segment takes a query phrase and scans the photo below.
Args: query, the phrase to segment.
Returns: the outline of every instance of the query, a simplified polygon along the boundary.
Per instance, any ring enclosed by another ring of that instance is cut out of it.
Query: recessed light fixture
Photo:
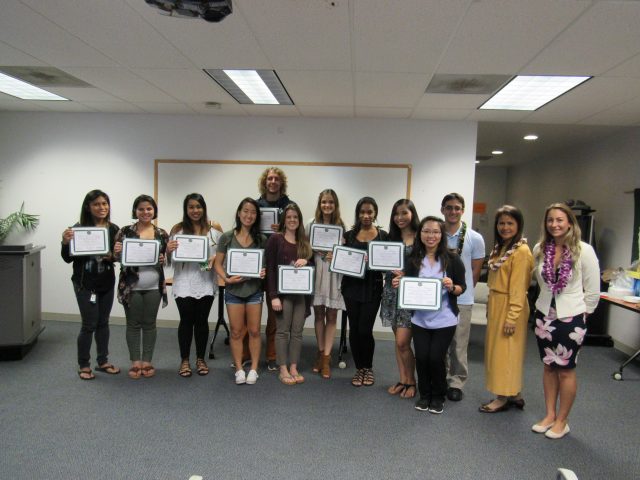
[[[481,162],[479,160],[475,160],[474,162],[475,164],[479,164]]]
[[[67,101],[70,101],[68,99],[49,92],[40,88],[0,72],[0,92],[25,100]]]
[[[275,71],[271,70],[257,70],[205,69],[204,71],[212,78],[237,101],[242,104],[283,105],[294,105],[286,90],[280,81]]]
[[[534,134],[528,134],[523,137],[524,140],[530,141],[534,141],[538,139],[538,136]]]
[[[506,85],[479,108],[493,110],[519,110],[534,111],[591,78],[590,76],[516,76]]]
[[[501,150],[493,150],[491,153],[494,155],[502,155],[504,152]]]

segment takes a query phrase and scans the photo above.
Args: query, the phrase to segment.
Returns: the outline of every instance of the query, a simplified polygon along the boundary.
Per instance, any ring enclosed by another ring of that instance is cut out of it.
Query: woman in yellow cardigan
[[[524,223],[522,213],[515,207],[506,205],[497,210],[494,224],[495,246],[490,255],[488,280],[489,296],[487,311],[487,324],[485,344],[485,366],[486,388],[498,397],[488,403],[481,405],[479,411],[485,413],[495,413],[509,409],[512,405],[522,409],[525,403],[521,396],[523,369],[529,311],[527,295],[533,268],[533,258],[526,239],[522,237]]]

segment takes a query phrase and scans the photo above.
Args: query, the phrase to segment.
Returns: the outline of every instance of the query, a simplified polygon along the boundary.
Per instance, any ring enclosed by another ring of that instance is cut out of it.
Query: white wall
[[[525,233],[533,243],[538,240],[544,209],[550,203],[580,198],[596,210],[595,219],[596,241],[601,269],[630,265],[633,229],[633,194],[623,193],[640,187],[640,128],[635,128],[613,136],[603,141],[565,152],[555,157],[528,163],[524,165],[510,168],[508,174],[507,202],[522,208],[525,218]],[[610,307],[609,334],[626,350],[640,348],[640,322],[637,314],[614,307]]]
[[[481,233],[485,241],[487,255],[493,247],[494,237],[493,227],[495,211],[506,203],[507,181],[507,167],[477,167],[476,170],[474,194],[473,203],[486,203],[486,213],[482,214],[473,214],[473,229]]]
[[[59,258],[59,243],[62,230],[77,220],[82,199],[87,191],[98,187],[110,194],[112,202],[112,220],[120,226],[129,222],[131,202],[140,193],[153,194],[153,161],[158,158],[176,159],[253,160],[311,162],[406,163],[413,164],[412,195],[421,215],[438,214],[441,198],[450,191],[458,191],[469,199],[473,198],[476,137],[476,124],[472,122],[451,122],[357,119],[253,118],[163,115],[28,113],[0,113],[0,218],[17,209],[24,199],[27,211],[41,215],[41,225],[34,234],[14,236],[10,239],[16,243],[27,241],[47,246],[43,253],[43,311],[65,314],[77,314],[77,308],[70,283],[71,268]],[[238,199],[222,199],[235,205],[243,195],[257,196],[257,179],[250,178],[245,186],[238,188]],[[170,301],[170,306],[159,314],[161,319],[178,319],[174,304]],[[344,205],[345,220],[350,222],[354,205]],[[310,177],[308,188],[316,194],[323,186],[315,185]],[[121,306],[115,303],[112,316],[124,316]],[[372,186],[371,194],[375,197],[376,190],[385,186]],[[384,226],[389,220],[381,218],[380,223]]]

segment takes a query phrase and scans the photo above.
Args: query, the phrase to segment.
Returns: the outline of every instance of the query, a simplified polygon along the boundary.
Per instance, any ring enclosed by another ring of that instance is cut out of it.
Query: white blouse
[[[217,279],[215,269],[207,270],[201,270],[201,264],[193,262],[174,262],[173,266],[174,270],[172,292],[174,298],[179,297],[186,297],[201,298],[205,296],[214,296],[217,289]],[[215,255],[219,238],[222,234],[218,230],[211,228],[208,233],[209,245],[208,257]],[[178,234],[183,234],[181,230]]]

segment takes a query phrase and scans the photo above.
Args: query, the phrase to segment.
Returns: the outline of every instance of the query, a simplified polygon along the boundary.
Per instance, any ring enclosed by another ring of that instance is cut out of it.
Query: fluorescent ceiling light
[[[294,105],[286,90],[274,70],[258,70],[206,69],[204,71],[241,104]]]
[[[529,141],[534,141],[538,139],[539,138],[537,135],[533,134],[530,134],[525,136],[524,135],[523,139]]]
[[[521,110],[534,111],[591,78],[590,76],[517,76],[480,107],[480,109],[501,110]]]
[[[36,100],[59,101],[68,101],[68,99],[62,97],[54,94],[35,86],[12,77],[0,72],[0,92],[25,100]]]
[[[493,150],[491,153],[494,155],[502,155],[503,153],[503,151],[499,150]]]

